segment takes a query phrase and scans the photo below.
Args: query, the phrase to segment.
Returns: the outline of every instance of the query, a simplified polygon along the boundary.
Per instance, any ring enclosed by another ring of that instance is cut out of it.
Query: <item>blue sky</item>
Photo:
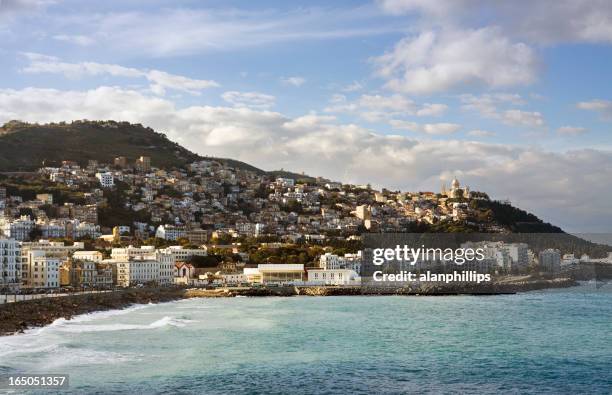
[[[531,3],[476,0],[412,0],[283,2],[279,1],[121,1],[85,2],[54,0],[0,0],[0,123],[14,118],[40,122],[63,120],[113,118],[148,124],[199,153],[237,158],[266,169],[284,168],[335,179],[412,190],[435,190],[455,176],[475,189],[488,191],[495,198],[510,198],[514,203],[572,231],[612,231],[612,208],[606,197],[612,192],[611,120],[612,6],[608,1],[542,1]]]

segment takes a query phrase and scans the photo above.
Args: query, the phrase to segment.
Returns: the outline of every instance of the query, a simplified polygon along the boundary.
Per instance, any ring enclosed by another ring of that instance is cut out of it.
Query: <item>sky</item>
[[[533,2],[482,0],[269,1],[111,0],[100,2],[65,0],[0,0],[0,123],[15,119],[32,122],[68,121],[78,119],[111,119],[141,123],[164,133],[187,148],[201,154],[239,159],[266,170],[284,169],[342,181],[410,191],[437,191],[454,177],[473,190],[486,191],[493,199],[509,199],[513,204],[571,232],[612,232],[612,67],[612,1],[544,0]]]

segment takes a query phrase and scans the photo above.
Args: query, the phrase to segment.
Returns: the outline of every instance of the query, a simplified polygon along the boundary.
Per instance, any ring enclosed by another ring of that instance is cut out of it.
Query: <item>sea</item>
[[[612,394],[612,284],[585,283],[577,287],[494,296],[397,296],[275,297],[192,299],[160,304],[138,305],[122,310],[107,311],[78,316],[70,320],[61,319],[46,327],[29,330],[25,333],[0,338],[0,374],[69,374],[69,387],[56,393],[95,394],[396,394],[402,393],[515,394]],[[54,393],[33,390],[28,393]]]

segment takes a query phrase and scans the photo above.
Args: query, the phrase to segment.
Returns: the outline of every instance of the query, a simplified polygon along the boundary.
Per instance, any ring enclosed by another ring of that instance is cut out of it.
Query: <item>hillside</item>
[[[131,124],[127,122],[101,121],[77,121],[70,123],[48,124],[41,125],[12,121],[0,127],[0,172],[34,171],[42,166],[55,166],[63,160],[74,160],[84,167],[89,159],[111,164],[116,156],[125,156],[131,163],[142,155],[152,157],[152,166],[166,168],[181,167],[188,163],[204,158],[171,141],[163,134],[138,124]],[[235,167],[251,170],[260,173],[264,171],[239,161],[222,158],[211,158]]]
[[[0,127],[0,172],[27,172],[36,170],[43,165],[50,166],[58,165],[63,160],[74,160],[84,167],[90,159],[105,163],[111,163],[116,156],[126,156],[131,163],[141,155],[151,156],[153,166],[163,168],[178,168],[196,160],[213,159],[230,166],[253,171],[259,174],[292,178],[306,182],[315,182],[314,177],[282,170],[266,172],[243,162],[231,159],[204,157],[192,152],[169,139],[163,134],[138,124],[110,121],[77,121],[70,123],[48,124],[43,125],[12,121]],[[510,205],[492,201],[487,198],[472,201],[473,207],[486,215],[482,221],[495,223],[514,233],[564,233],[560,228],[542,221],[534,215]],[[33,199],[36,193],[52,192],[57,202],[77,201],[72,190],[65,190],[49,182],[27,181],[20,179],[10,180],[6,177],[1,177],[10,194],[21,196],[25,199]],[[475,232],[477,228],[466,224],[446,222],[434,225],[428,225],[424,223],[414,224],[413,232]]]

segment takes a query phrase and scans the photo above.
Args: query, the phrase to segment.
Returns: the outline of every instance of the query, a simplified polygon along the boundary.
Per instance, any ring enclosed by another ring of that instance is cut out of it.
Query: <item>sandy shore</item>
[[[40,299],[0,305],[0,335],[8,335],[22,332],[27,328],[45,326],[60,318],[69,319],[77,315],[106,310],[122,309],[134,304],[162,303],[187,298],[201,297],[272,296],[332,296],[355,295],[443,295],[466,294],[500,294],[522,292],[550,288],[560,288],[578,285],[573,279],[535,280],[518,279],[513,281],[497,282],[485,285],[460,286],[426,283],[413,288],[347,287],[309,287],[301,286],[246,288],[188,289],[174,288],[130,289],[98,294],[77,295],[64,297]]]

